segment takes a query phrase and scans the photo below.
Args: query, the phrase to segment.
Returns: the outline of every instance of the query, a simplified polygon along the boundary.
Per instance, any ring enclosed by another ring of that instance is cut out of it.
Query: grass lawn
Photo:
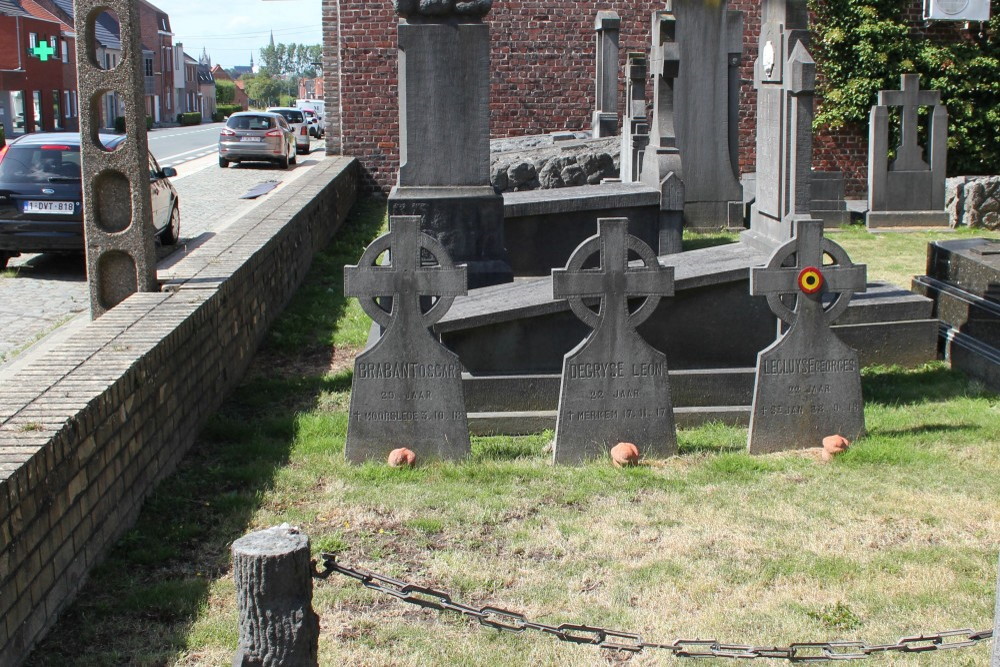
[[[1000,398],[937,362],[919,369],[867,368],[863,376],[869,434],[831,464],[822,464],[815,450],[756,457],[745,455],[746,429],[710,425],[679,432],[680,456],[621,471],[601,462],[579,467],[553,467],[543,450],[552,436],[474,438],[471,460],[398,471],[379,465],[348,466],[343,460],[352,359],[367,335],[367,319],[342,293],[342,265],[354,262],[384,223],[384,205],[366,201],[353,212],[346,231],[316,262],[304,288],[271,333],[248,378],[212,419],[179,469],[147,502],[137,525],[120,541],[28,665],[229,665],[237,643],[235,597],[228,550],[232,541],[249,531],[290,521],[311,535],[314,552],[337,551],[344,562],[451,592],[458,602],[514,609],[542,622],[597,625],[641,633],[646,640],[668,642],[681,637],[767,645],[849,638],[888,644],[902,636],[958,628],[986,629],[992,626],[1000,519]],[[316,583],[314,604],[322,620],[321,665],[524,665],[667,664],[669,654],[618,655],[541,636],[501,634],[459,617],[407,606],[338,576]],[[875,279],[895,279],[921,272],[927,234],[874,235],[850,229],[835,236]],[[870,659],[877,665],[986,665],[990,643],[975,648]]]

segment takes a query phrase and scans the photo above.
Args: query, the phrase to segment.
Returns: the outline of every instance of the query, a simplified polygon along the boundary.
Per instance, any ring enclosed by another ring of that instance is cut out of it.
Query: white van
[[[325,115],[325,101],[318,99],[297,99],[295,102],[295,107],[300,108],[309,108],[316,112],[321,122],[323,122]]]

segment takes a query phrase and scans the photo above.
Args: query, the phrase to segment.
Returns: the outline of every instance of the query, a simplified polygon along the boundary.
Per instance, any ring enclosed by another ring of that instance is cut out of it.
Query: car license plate
[[[24,205],[24,213],[61,214],[74,214],[74,203],[63,201],[26,201]]]
[[[243,136],[245,137],[241,137],[240,141],[243,142],[261,142],[262,138],[261,137],[249,136]]]

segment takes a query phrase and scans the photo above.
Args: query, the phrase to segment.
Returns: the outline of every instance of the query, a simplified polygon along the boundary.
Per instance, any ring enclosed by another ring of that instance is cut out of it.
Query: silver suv
[[[267,112],[280,114],[287,122],[292,129],[295,137],[298,154],[307,155],[310,151],[310,133],[308,120],[300,109],[288,107],[268,107]]]
[[[240,112],[231,115],[220,133],[219,142],[219,167],[226,168],[231,162],[252,161],[268,161],[277,163],[282,169],[287,169],[290,164],[295,164],[297,155],[296,142],[292,131],[283,116],[275,113],[259,112]]]

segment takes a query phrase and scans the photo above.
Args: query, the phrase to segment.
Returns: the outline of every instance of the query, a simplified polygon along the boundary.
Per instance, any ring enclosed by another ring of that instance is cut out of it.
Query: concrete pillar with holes
[[[74,0],[79,95],[81,104],[80,125],[85,244],[92,319],[97,318],[136,291],[158,291],[152,207],[148,178],[148,145],[145,127],[144,85],[137,4],[135,0]],[[104,10],[117,13],[121,29],[122,56],[116,68],[105,70],[97,57],[96,21]],[[124,101],[127,137],[113,152],[107,151],[100,141],[102,100],[108,92],[114,92]]]

